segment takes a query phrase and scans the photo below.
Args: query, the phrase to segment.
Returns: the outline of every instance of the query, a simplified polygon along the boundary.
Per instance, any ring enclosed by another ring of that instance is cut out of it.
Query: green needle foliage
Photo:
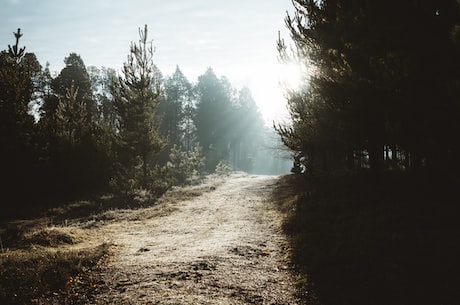
[[[89,129],[86,123],[87,112],[85,105],[82,101],[77,100],[78,91],[73,82],[71,86],[67,91],[65,98],[61,99],[58,105],[56,116],[59,129],[63,138],[67,139],[68,143],[72,145],[81,141],[82,133]]]
[[[460,23],[460,11],[456,0],[433,1],[429,0],[396,4],[387,2],[327,0],[295,0],[295,14],[285,19],[294,42],[293,54],[289,54],[288,49],[282,40],[277,41],[282,60],[298,59],[310,76],[303,90],[289,92],[288,102],[292,120],[292,125],[276,127],[286,145],[297,153],[303,166],[310,172],[323,172],[346,171],[367,168],[378,174],[385,170],[427,169],[442,172],[455,173],[458,169],[458,155],[460,148],[457,139],[460,128],[457,118],[459,114],[458,90],[460,59],[458,51],[458,27]]]
[[[154,50],[151,42],[147,40],[147,25],[143,30],[139,30],[140,40],[138,44],[132,43],[130,49],[127,62],[123,66],[123,75],[117,78],[112,85],[112,94],[114,98],[114,104],[118,122],[119,150],[119,163],[122,168],[125,178],[134,182],[134,187],[139,187],[147,189],[152,182],[152,166],[149,161],[152,156],[160,152],[165,146],[165,140],[159,135],[159,123],[155,118],[155,113],[160,101],[160,84],[156,77],[153,61]]]

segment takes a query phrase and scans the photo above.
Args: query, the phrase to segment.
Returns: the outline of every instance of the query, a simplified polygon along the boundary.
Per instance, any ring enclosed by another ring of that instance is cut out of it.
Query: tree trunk
[[[351,149],[347,151],[347,161],[346,159],[347,170],[351,171],[352,170],[354,169],[354,153]]]
[[[369,158],[371,170],[375,175],[380,175],[383,171],[383,163],[384,165],[383,158],[383,146],[378,144],[372,144],[369,149]]]

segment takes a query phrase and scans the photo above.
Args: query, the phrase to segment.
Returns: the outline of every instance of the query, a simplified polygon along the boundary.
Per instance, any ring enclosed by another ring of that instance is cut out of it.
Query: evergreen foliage
[[[232,164],[234,168],[242,171],[251,172],[259,161],[258,158],[263,159],[260,154],[261,146],[263,142],[263,134],[264,124],[249,87],[243,87],[238,93],[235,103],[233,105],[231,112],[231,120],[232,124],[229,131],[230,135],[230,157],[228,161]]]
[[[233,169],[232,170],[232,166],[226,161],[222,160],[216,165],[215,172],[218,176],[229,176]]]
[[[23,190],[35,191],[35,186],[33,185],[38,169],[36,162],[39,157],[34,142],[36,135],[34,128],[34,119],[29,113],[29,105],[36,89],[34,79],[38,74],[41,68],[34,54],[30,53],[24,53],[25,47],[19,47],[19,40],[22,35],[19,30],[15,33],[16,43],[13,47],[9,46],[9,52],[4,51],[0,52],[0,136],[2,143],[0,153],[0,159],[3,163],[0,175],[4,198],[10,198],[14,195],[25,201],[29,192]],[[13,208],[15,206],[8,206],[5,210]],[[20,194],[16,194],[17,190],[21,190]]]
[[[82,58],[75,53],[71,53],[64,59],[65,67],[56,75],[51,72],[47,63],[43,69],[34,54],[25,52],[25,48],[19,45],[23,32],[15,32],[16,44],[0,54],[0,134],[3,144],[0,156],[4,163],[1,174],[5,195],[28,209],[19,209],[13,204],[1,215],[5,217],[21,210],[33,213],[65,200],[80,198],[108,191],[111,186],[115,192],[127,195],[132,199],[142,192],[153,198],[160,195],[173,185],[199,181],[205,173],[217,170],[221,172],[229,168],[250,171],[257,166],[264,166],[263,162],[257,162],[260,143],[264,141],[263,124],[249,89],[236,90],[225,77],[218,78],[210,67],[193,85],[177,66],[173,75],[164,78],[153,62],[153,47],[147,36],[147,27],[139,31],[141,41],[130,45],[130,53],[121,74],[110,68],[86,67]]]
[[[124,179],[131,180],[138,187],[148,189],[153,179],[150,158],[164,148],[165,140],[159,135],[159,124],[155,119],[155,113],[160,101],[159,94],[160,86],[156,77],[153,62],[153,44],[147,40],[147,25],[143,30],[139,30],[140,40],[138,44],[131,44],[127,62],[123,65],[123,75],[116,79],[112,85],[112,94],[114,98],[114,105],[117,118],[119,142],[118,159],[125,175]]]
[[[220,80],[210,67],[204,74],[198,77],[198,82],[196,86],[197,100],[197,107],[194,120],[197,130],[198,140],[203,147],[203,151],[207,161],[207,171],[213,171],[216,165],[220,160],[228,158],[229,131],[231,127],[231,118],[230,113],[232,105],[233,93],[230,85],[226,79]]]
[[[46,70],[42,73],[44,88],[42,94],[43,99],[42,114],[39,123],[42,134],[41,146],[45,148],[45,154],[47,161],[43,175],[47,175],[50,183],[46,187],[49,193],[57,193],[59,197],[72,197],[105,189],[112,171],[111,163],[113,156],[111,145],[107,140],[109,131],[103,129],[98,120],[99,114],[93,95],[88,73],[82,58],[75,53],[71,53],[64,61],[66,65],[56,78],[51,78]]]
[[[197,130],[197,139],[203,147],[203,151],[207,161],[206,168],[209,172],[213,172],[219,162],[224,160],[232,164],[234,168],[250,172],[253,168],[257,153],[260,149],[263,125],[260,114],[249,89],[245,87],[238,91],[232,87],[228,79],[224,77],[219,79],[210,67],[203,75],[199,76],[195,91],[196,91],[197,101],[194,119]]]
[[[190,108],[193,101],[193,89],[192,85],[187,79],[180,69],[177,66],[174,74],[166,79],[164,83],[164,97],[160,105],[159,111],[161,114],[161,131],[164,136],[168,138],[170,145],[183,145],[190,150],[193,138],[193,123],[191,120]]]
[[[93,93],[88,72],[84,63],[81,57],[75,53],[70,53],[69,56],[64,59],[65,66],[57,77],[51,82],[55,93],[57,94],[58,98],[65,97],[69,88],[73,85],[79,88],[77,98],[80,103],[85,104],[87,111],[87,117],[86,119],[89,124],[93,122],[97,115],[97,107],[93,97]]]
[[[81,142],[84,133],[88,132],[88,127],[85,123],[87,116],[86,105],[77,99],[79,87],[76,88],[73,82],[67,92],[65,98],[60,99],[57,109],[56,115],[59,133],[60,136],[67,140],[70,145],[74,145]]]
[[[176,184],[184,184],[188,182],[192,182],[194,180],[201,179],[204,175],[205,163],[205,159],[202,154],[202,148],[199,146],[194,147],[194,149],[189,151],[183,151],[179,146],[174,145],[171,150],[169,156],[169,161],[166,166],[168,171],[168,176],[172,178]]]
[[[291,126],[276,126],[284,143],[302,157],[303,166],[310,171],[335,171],[369,167],[377,174],[385,168],[403,170],[423,167],[436,170],[449,171],[448,167],[458,163],[453,156],[459,153],[458,141],[452,141],[460,130],[455,118],[459,113],[457,93],[460,61],[451,33],[460,22],[459,9],[455,0],[437,1],[430,0],[398,4],[397,10],[391,3],[367,1],[329,1],[295,0],[295,16],[287,16],[286,23],[294,41],[294,54],[287,53],[287,47],[282,40],[278,40],[278,49],[283,60],[299,59],[310,75],[309,83],[301,90],[287,93],[292,122]]]

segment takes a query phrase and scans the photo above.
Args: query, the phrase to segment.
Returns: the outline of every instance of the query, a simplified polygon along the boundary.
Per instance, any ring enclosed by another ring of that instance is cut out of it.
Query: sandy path
[[[159,203],[160,208],[170,211],[162,214],[153,213],[154,209],[140,211],[124,220],[110,223],[100,228],[106,238],[114,244],[114,254],[102,269],[104,281],[109,285],[105,292],[96,296],[96,304],[299,304],[294,295],[294,280],[288,266],[289,249],[280,228],[282,220],[281,216],[268,200],[269,193],[277,178],[270,176],[252,176],[244,174],[235,174],[215,186],[210,185],[203,195],[183,201]]]

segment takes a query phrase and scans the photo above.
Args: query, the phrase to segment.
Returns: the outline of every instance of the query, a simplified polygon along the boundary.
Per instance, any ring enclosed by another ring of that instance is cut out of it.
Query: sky
[[[153,39],[153,43],[156,51],[154,61],[164,75],[172,75],[177,65],[191,82],[196,82],[198,77],[210,66],[218,76],[226,76],[237,89],[247,85],[252,91],[254,98],[267,122],[282,121],[286,114],[285,98],[278,82],[295,82],[297,76],[295,71],[288,70],[279,63],[276,48],[276,42],[279,31],[285,40],[289,42],[289,34],[284,23],[287,11],[293,11],[291,0],[85,0],[0,0],[0,51],[15,43],[13,33],[20,27],[23,34],[19,46],[26,46],[26,52],[34,52],[43,66],[49,61],[51,71],[59,72],[64,66],[64,58],[73,52],[79,54],[87,66],[121,68],[127,57],[131,41],[137,42],[139,37],[138,30],[147,24],[149,39]]]

